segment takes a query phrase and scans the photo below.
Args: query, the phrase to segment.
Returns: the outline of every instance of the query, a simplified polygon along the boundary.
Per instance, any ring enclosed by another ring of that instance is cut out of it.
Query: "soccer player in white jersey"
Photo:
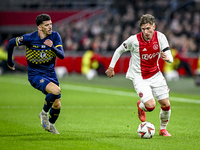
[[[159,134],[163,136],[172,136],[166,129],[166,127],[170,118],[171,112],[169,98],[169,89],[166,82],[164,77],[161,72],[158,65],[158,61],[160,57],[165,61],[169,63],[173,63],[173,59],[166,36],[162,33],[158,31],[155,31],[155,17],[149,14],[141,16],[140,22],[141,32],[137,34],[131,36],[120,45],[116,50],[113,55],[112,59],[108,68],[105,73],[106,73],[108,77],[112,77],[115,75],[114,68],[116,63],[123,52],[129,51],[131,52],[131,56],[128,70],[126,74],[126,78],[132,80],[135,90],[140,98],[141,99],[137,102],[138,112],[138,117],[143,123],[146,119],[145,112],[150,112],[154,110],[156,104],[154,99],[154,95],[158,101],[160,105],[161,109],[160,114],[160,127]]]

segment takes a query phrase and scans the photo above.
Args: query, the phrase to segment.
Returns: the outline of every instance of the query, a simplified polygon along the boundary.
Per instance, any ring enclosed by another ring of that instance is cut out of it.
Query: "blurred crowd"
[[[112,0],[107,1],[99,0],[94,2],[91,0],[86,1],[76,0],[72,2],[63,0],[54,1],[52,0],[47,2],[46,0],[34,1],[28,1],[24,1],[23,6],[20,2],[18,6],[22,9],[42,9],[40,8],[56,10],[57,9],[64,9],[81,8],[78,10],[83,10],[89,7],[102,8],[104,12],[99,15],[95,15],[89,19],[84,17],[77,21],[71,21],[54,26],[54,30],[59,32],[63,41],[63,46],[65,51],[71,53],[78,54],[82,53],[83,55],[81,70],[89,80],[98,74],[104,74],[105,69],[101,62],[101,56],[103,55],[112,54],[120,44],[130,36],[141,32],[139,25],[139,21],[142,15],[148,13],[154,15],[156,19],[156,30],[165,34],[169,42],[172,53],[175,61],[171,64],[164,64],[164,72],[167,80],[178,79],[179,75],[177,71],[181,67],[185,69],[187,76],[192,76],[192,72],[187,57],[194,57],[199,59],[198,64],[198,69],[196,74],[199,74],[200,58],[200,1],[196,0],[170,0],[166,1],[160,0],[122,0],[124,1]],[[8,34],[5,40],[0,33],[0,66],[6,66],[6,54],[6,48],[8,41],[13,35]],[[26,49],[23,47],[18,47],[18,49]],[[0,74],[2,74],[2,70],[0,67]],[[200,76],[199,78],[199,85],[200,83]]]
[[[89,19],[83,18],[77,21],[72,21],[68,23],[63,23],[54,29],[58,31],[62,37],[64,49],[67,52],[84,52],[88,50],[92,50],[102,55],[111,53],[125,40],[131,35],[141,32],[139,25],[139,20],[142,15],[148,13],[154,15],[156,19],[156,30],[160,31],[166,35],[170,44],[170,47],[177,50],[182,56],[189,56],[193,57],[199,56],[200,50],[200,2],[193,0],[171,0],[167,1],[159,0],[126,0],[120,1],[114,0],[110,0],[109,5],[104,5],[103,9],[104,9],[103,13],[99,15]],[[62,9],[68,9],[70,2],[66,3],[66,1],[58,0],[58,4],[63,4],[62,5]],[[53,2],[50,6],[54,5],[53,9],[60,8],[60,5],[56,5],[55,6],[55,2],[56,1],[48,1]],[[79,0],[76,7],[75,0],[73,7],[77,8],[79,6],[83,7]],[[41,9],[40,4],[41,3],[37,3],[35,9]],[[25,4],[21,6],[28,9],[33,7],[27,7]],[[3,40],[0,35],[0,42],[3,43],[4,38]],[[84,9],[86,6],[86,1],[84,1]],[[100,0],[99,4],[105,1],[102,0]],[[6,40],[13,36],[9,35]],[[40,2],[44,2],[47,0],[43,0]],[[97,1],[95,4],[99,2]],[[63,8],[64,6],[67,8]]]
[[[140,32],[139,21],[140,17],[144,14],[149,13],[156,17],[156,30],[163,32],[167,37],[169,41],[171,47],[175,48],[184,56],[194,56],[198,55],[199,51],[200,41],[200,3],[192,1],[186,1],[179,3],[175,0],[169,1],[153,1],[155,2],[144,0],[117,1],[114,5],[104,10],[106,11],[99,17],[94,18],[91,20],[82,19],[78,21],[60,25],[58,30],[62,36],[64,48],[67,51],[80,51],[93,50],[102,54],[105,54],[113,51],[125,40],[131,35],[135,34]]]

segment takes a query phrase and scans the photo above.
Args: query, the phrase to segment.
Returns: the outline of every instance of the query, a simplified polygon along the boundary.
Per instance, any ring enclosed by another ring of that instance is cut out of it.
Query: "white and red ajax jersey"
[[[160,56],[160,52],[164,49],[168,47],[169,47],[169,45],[165,35],[160,32],[156,31],[154,31],[153,38],[149,41],[148,41],[143,38],[143,34],[142,32],[135,35],[131,36],[118,47],[115,52],[111,61],[110,65],[113,69],[115,65],[121,54],[126,51],[130,51],[131,52],[131,56],[128,70],[126,74],[126,78],[132,79],[135,78],[140,78],[147,79],[151,77],[160,71],[158,64],[158,61]]]

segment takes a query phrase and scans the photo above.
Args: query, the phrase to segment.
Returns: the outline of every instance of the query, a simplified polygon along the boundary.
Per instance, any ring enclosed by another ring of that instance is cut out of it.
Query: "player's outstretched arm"
[[[115,65],[120,57],[120,55],[124,52],[125,52],[122,47],[123,46],[119,46],[114,53],[110,63],[109,68],[105,71],[107,72],[105,72],[107,76],[111,78],[112,77],[115,75],[114,69]]]
[[[8,55],[7,63],[9,68],[12,70],[15,70],[15,66],[12,58],[13,50],[16,45],[15,38],[13,38],[9,41],[7,49]]]
[[[105,74],[106,72],[107,76],[111,78],[112,77],[115,75],[114,68],[110,67],[106,70]]]

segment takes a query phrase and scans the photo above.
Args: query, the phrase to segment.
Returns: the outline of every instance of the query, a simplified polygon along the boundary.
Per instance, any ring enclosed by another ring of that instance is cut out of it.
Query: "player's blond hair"
[[[142,26],[144,24],[150,23],[151,25],[155,24],[155,17],[150,14],[146,14],[142,16],[139,22],[139,25]]]

